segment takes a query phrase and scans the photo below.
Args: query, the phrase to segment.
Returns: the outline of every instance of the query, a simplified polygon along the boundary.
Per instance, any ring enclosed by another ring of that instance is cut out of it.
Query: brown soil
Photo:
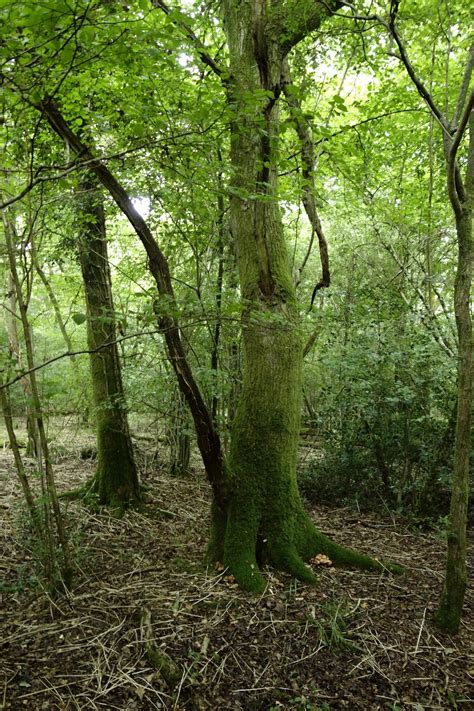
[[[461,633],[454,638],[441,635],[432,622],[443,577],[444,541],[433,533],[417,532],[402,522],[373,515],[358,515],[347,509],[315,508],[312,513],[320,528],[340,542],[376,556],[405,563],[408,572],[402,576],[378,575],[320,567],[316,586],[304,586],[269,570],[267,591],[258,599],[242,593],[226,575],[203,567],[209,505],[208,489],[199,470],[189,480],[173,479],[146,464],[143,479],[149,489],[147,510],[116,520],[105,512],[91,512],[77,502],[63,503],[77,568],[71,595],[52,599],[38,585],[26,530],[19,515],[21,499],[8,449],[0,450],[0,503],[3,585],[0,636],[0,708],[57,711],[61,710],[244,709],[253,710],[316,709],[474,709],[474,616],[472,591],[468,592]],[[80,461],[78,448],[58,458],[56,473],[59,489],[71,489],[89,477],[94,463]],[[177,666],[174,682],[152,666],[146,651],[150,642],[167,654]],[[144,612],[152,622],[144,630]]]

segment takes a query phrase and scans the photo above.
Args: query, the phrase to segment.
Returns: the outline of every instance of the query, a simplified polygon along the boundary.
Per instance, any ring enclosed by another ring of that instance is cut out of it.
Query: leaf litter
[[[62,503],[76,556],[76,576],[69,597],[52,598],[35,581],[32,554],[25,550],[24,531],[17,516],[21,499],[8,450],[0,450],[1,491],[0,502],[3,583],[0,640],[0,708],[57,711],[119,709],[123,711],[162,709],[235,709],[275,711],[279,709],[392,709],[474,709],[474,616],[472,591],[468,589],[461,631],[455,638],[440,634],[432,622],[444,574],[444,542],[433,533],[415,531],[405,522],[368,513],[362,519],[349,509],[314,508],[310,511],[319,527],[341,543],[371,554],[403,563],[408,570],[404,576],[378,575],[334,568],[327,556],[317,555],[310,563],[318,577],[316,585],[308,586],[266,569],[267,589],[259,598],[244,594],[222,567],[206,569],[203,563],[210,496],[198,465],[187,479],[171,478],[164,470],[147,467],[142,479],[148,488],[146,509],[115,519],[105,511],[91,511],[78,502]],[[73,489],[87,479],[93,466],[70,451],[56,467],[60,489]],[[472,538],[469,558],[472,573]]]

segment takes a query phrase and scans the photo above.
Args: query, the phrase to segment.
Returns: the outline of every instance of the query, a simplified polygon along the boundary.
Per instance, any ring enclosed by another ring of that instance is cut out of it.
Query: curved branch
[[[225,83],[228,74],[228,70],[220,65],[208,52],[204,44],[196,35],[187,20],[180,20],[171,18],[173,22],[193,44],[202,62],[207,66]],[[162,10],[166,15],[170,16],[173,10],[162,0],[152,0],[153,7]]]
[[[456,159],[457,152],[467,127],[472,112],[474,108],[474,91],[473,89],[464,109],[459,124],[448,151],[447,162],[447,169],[448,191],[451,203],[454,211],[457,217],[461,217],[462,205],[465,201],[466,197],[464,186]]]
[[[327,243],[317,210],[315,196],[314,165],[314,146],[308,127],[301,118],[301,107],[298,99],[290,89],[291,81],[288,63],[285,58],[282,67],[282,74],[281,85],[289,106],[291,117],[294,123],[301,147],[302,175],[305,182],[303,189],[302,201],[312,228],[312,235],[309,249],[312,245],[315,233],[317,235],[322,271],[322,276],[314,288],[309,309],[311,309],[317,293],[320,289],[330,285],[330,275],[328,249]],[[299,270],[300,277],[309,256],[309,250]]]
[[[407,72],[415,86],[419,94],[427,104],[434,117],[441,127],[444,133],[451,138],[451,133],[446,119],[434,100],[430,93],[418,76],[408,57],[405,47],[395,23],[398,15],[399,0],[392,0],[390,8],[390,17],[388,25],[389,30],[399,50],[399,58],[405,66]]]

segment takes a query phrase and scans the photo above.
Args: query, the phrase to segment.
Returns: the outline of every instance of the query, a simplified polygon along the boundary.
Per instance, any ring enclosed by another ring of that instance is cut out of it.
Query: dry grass
[[[77,564],[74,586],[68,597],[53,598],[34,584],[34,562],[25,545],[25,532],[18,519],[20,493],[11,469],[11,455],[7,449],[0,453],[2,540],[1,566],[7,589],[2,595],[4,615],[1,624],[1,674],[0,703],[4,709],[58,710],[139,709],[423,709],[474,708],[474,628],[472,592],[468,596],[462,631],[455,639],[440,635],[431,622],[443,575],[444,543],[434,535],[415,532],[402,524],[372,515],[361,518],[346,509],[313,511],[321,528],[340,541],[381,557],[396,559],[408,567],[406,576],[396,577],[320,568],[317,586],[307,587],[268,571],[266,592],[258,598],[247,596],[215,570],[206,571],[201,563],[207,534],[208,491],[200,471],[188,480],[169,479],[163,471],[148,469],[145,482],[150,488],[147,509],[116,520],[103,511],[94,513],[76,502],[63,504]],[[82,441],[79,432],[77,442],[66,436],[68,454],[63,451],[55,468],[60,489],[74,488],[90,475],[92,465],[76,456]],[[165,670],[150,661],[150,647],[170,657],[178,673],[171,681]]]

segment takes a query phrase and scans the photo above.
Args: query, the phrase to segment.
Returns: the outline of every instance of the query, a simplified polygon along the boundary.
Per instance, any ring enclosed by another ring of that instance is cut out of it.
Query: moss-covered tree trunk
[[[140,497],[139,482],[128,425],[119,358],[116,342],[117,331],[112,294],[110,270],[108,259],[103,198],[97,187],[97,182],[91,175],[82,179],[80,196],[79,259],[83,278],[87,313],[87,334],[90,362],[97,437],[97,467],[94,479],[93,488],[101,504],[111,506],[120,510],[138,501]]]
[[[222,559],[242,587],[257,592],[265,585],[258,565],[267,561],[305,581],[315,580],[305,561],[317,553],[327,553],[335,562],[350,563],[369,568],[381,568],[376,561],[337,546],[317,531],[303,509],[296,484],[297,449],[299,438],[302,386],[303,345],[296,297],[286,245],[277,193],[278,107],[284,54],[280,36],[274,29],[272,18],[267,17],[267,3],[262,0],[241,3],[234,0],[225,0],[223,5],[230,60],[229,99],[235,113],[231,139],[232,182],[231,229],[235,242],[241,291],[245,306],[243,323],[244,361],[243,387],[233,426],[228,468],[231,481],[227,516],[216,517],[210,554]]]
[[[458,370],[457,403],[453,471],[447,549],[446,575],[437,615],[439,626],[447,632],[454,633],[459,629],[467,581],[466,558],[467,517],[468,513],[470,456],[471,452],[472,374],[472,362],[473,358],[471,304],[472,272],[474,253],[472,226],[474,203],[474,114],[470,113],[470,138],[466,176],[459,202],[452,204],[455,212],[458,249],[458,258],[454,294],[454,305],[458,337]]]

